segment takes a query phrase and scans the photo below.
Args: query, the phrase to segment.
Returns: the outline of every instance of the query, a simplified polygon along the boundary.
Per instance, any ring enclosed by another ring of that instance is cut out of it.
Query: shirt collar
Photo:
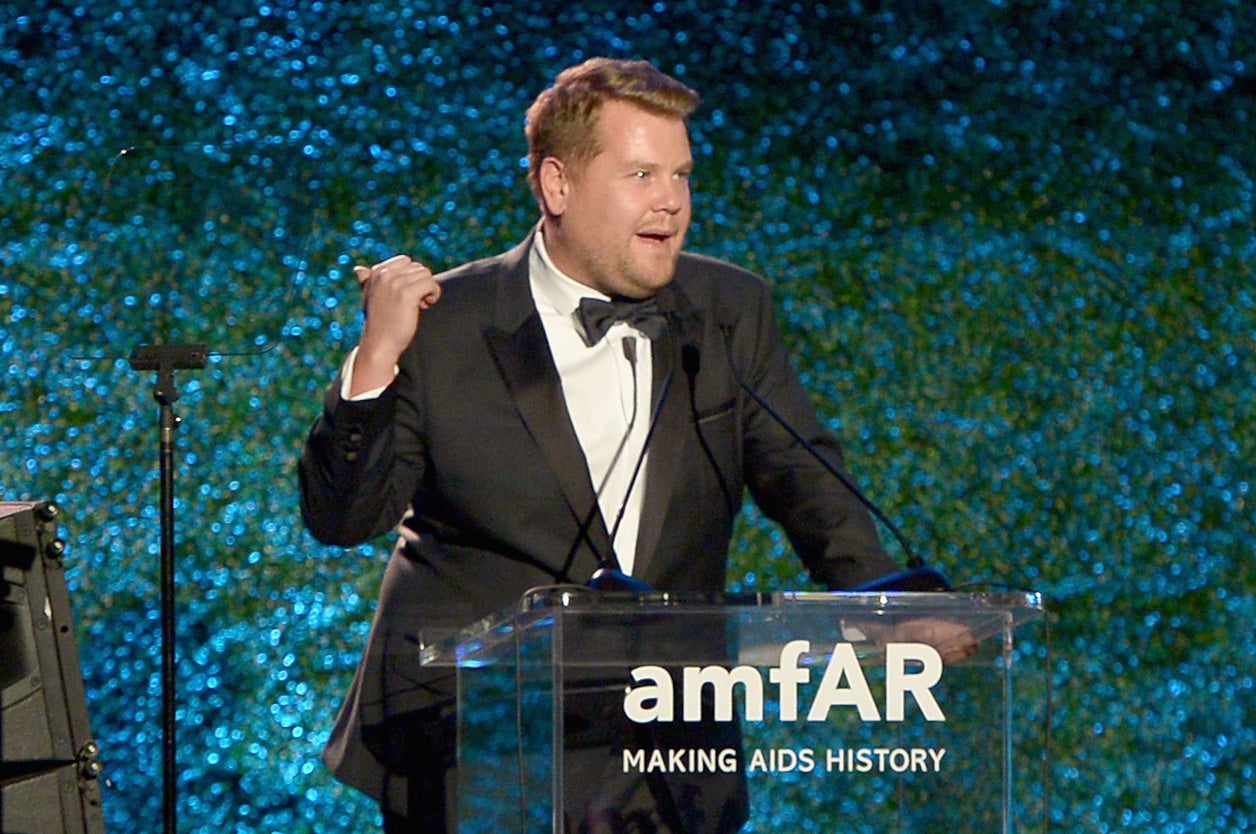
[[[546,307],[574,323],[574,314],[581,298],[590,297],[609,300],[608,296],[572,279],[555,266],[549,256],[541,229],[537,228],[529,264],[529,274],[534,298],[539,307]]]

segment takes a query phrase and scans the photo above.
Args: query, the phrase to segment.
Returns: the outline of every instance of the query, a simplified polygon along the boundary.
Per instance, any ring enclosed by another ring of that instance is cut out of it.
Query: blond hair
[[[601,150],[595,128],[603,105],[610,101],[622,101],[656,114],[685,119],[697,109],[701,99],[695,91],[646,62],[596,57],[566,69],[557,76],[553,85],[541,93],[528,109],[525,133],[528,140],[528,184],[540,202],[539,169],[544,159],[552,157],[576,168],[591,159]]]

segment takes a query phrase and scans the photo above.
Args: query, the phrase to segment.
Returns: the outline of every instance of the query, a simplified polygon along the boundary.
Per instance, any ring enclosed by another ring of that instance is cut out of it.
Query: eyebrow
[[[638,159],[633,160],[631,159],[623,162],[623,167],[627,169],[664,169],[670,166],[657,162],[650,162]],[[673,170],[693,170],[695,162],[692,157],[682,163],[673,167]]]

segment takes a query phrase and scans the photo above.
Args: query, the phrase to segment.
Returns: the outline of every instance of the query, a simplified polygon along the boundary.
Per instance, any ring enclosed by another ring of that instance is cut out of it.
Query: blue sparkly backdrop
[[[298,524],[293,466],[327,380],[358,331],[351,260],[403,248],[441,268],[499,250],[523,235],[535,216],[521,170],[523,108],[557,69],[596,53],[648,58],[701,90],[706,102],[692,124],[698,166],[692,248],[735,260],[773,279],[791,351],[821,412],[846,442],[853,471],[923,552],[955,578],[1030,586],[1046,594],[1051,610],[1055,726],[1046,777],[1052,831],[1236,832],[1256,822],[1253,526],[1256,218],[1253,209],[1256,12],[1245,0],[1069,2],[661,2],[645,4],[295,2],[190,4],[119,1],[107,4],[30,2],[0,15],[0,359],[5,367],[0,497],[60,502],[93,728],[105,751],[105,815],[112,831],[154,830],[160,815],[157,415],[151,381],[117,358],[150,333],[203,337],[232,354],[178,377],[179,653],[181,832],[334,832],[368,830],[377,817],[369,801],[333,783],[316,759],[366,632],[387,541],[345,551],[317,546]],[[779,534],[750,510],[738,531],[734,588],[806,587]],[[1028,785],[1026,830],[1044,830],[1041,786]],[[814,830],[836,830],[820,808]]]

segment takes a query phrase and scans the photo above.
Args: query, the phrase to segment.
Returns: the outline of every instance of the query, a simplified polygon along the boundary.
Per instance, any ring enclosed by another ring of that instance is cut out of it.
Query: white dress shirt
[[[529,271],[531,289],[562,384],[567,410],[584,453],[604,521],[613,536],[613,545],[621,571],[632,574],[643,500],[647,459],[642,458],[651,413],[652,371],[650,340],[638,330],[622,322],[614,323],[604,338],[592,347],[586,345],[575,313],[581,297],[610,298],[562,274],[549,259],[542,234],[538,231],[530,256]],[[642,465],[633,478],[639,459]]]

